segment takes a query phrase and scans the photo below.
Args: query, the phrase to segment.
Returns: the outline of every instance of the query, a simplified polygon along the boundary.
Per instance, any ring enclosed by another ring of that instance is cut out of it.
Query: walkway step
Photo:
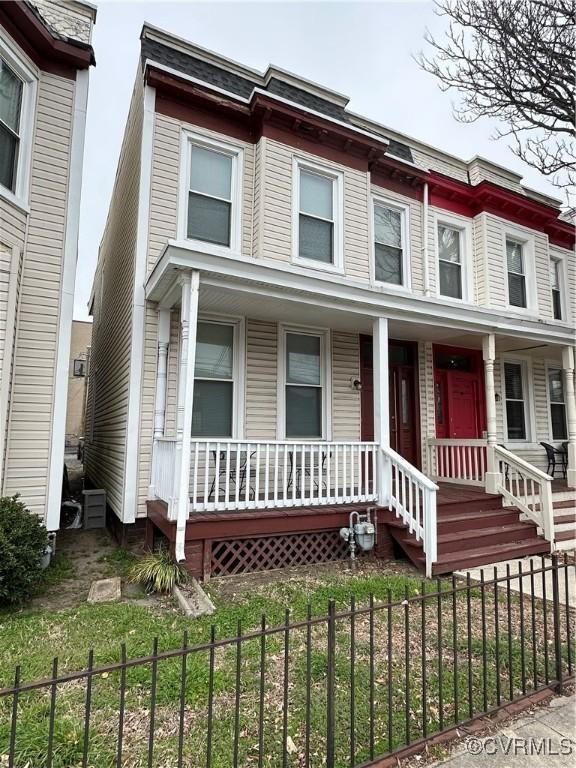
[[[537,537],[529,541],[523,541],[512,543],[505,547],[498,544],[464,551],[453,552],[439,556],[438,562],[433,565],[433,574],[442,574],[464,569],[512,559],[520,559],[527,556],[549,553],[550,549],[548,542],[542,538]]]

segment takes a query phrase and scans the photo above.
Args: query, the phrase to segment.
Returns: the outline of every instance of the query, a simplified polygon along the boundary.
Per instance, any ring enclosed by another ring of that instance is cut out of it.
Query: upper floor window
[[[508,302],[510,306],[525,308],[527,307],[526,270],[524,248],[523,244],[507,237],[506,243],[508,291]]]
[[[220,247],[240,250],[240,219],[241,201],[240,197],[241,149],[202,137],[189,137],[185,134],[188,145],[188,165],[183,205],[184,237]]]
[[[567,440],[567,430],[566,411],[562,371],[561,369],[551,368],[548,372],[550,407],[552,434],[553,440]]]
[[[36,77],[6,39],[2,35],[2,30],[0,26],[0,195],[19,203],[26,204],[28,195],[29,177],[32,143],[34,106],[36,87]]]
[[[551,273],[551,287],[552,293],[553,315],[554,319],[559,320],[563,320],[561,285],[561,280],[560,276],[561,268],[561,262],[556,259],[551,259],[550,263]]]
[[[296,208],[294,212],[294,255],[296,260],[315,261],[318,268],[341,269],[343,260],[342,247],[342,174],[323,170],[316,167],[295,162],[295,192],[294,196]]]
[[[14,193],[15,189],[20,140],[22,103],[24,87],[23,81],[8,65],[4,60],[0,57],[0,184]]]
[[[407,228],[407,210],[403,207],[385,204],[377,201],[374,204],[374,259],[375,281],[404,286],[408,286],[408,265],[406,237]]]
[[[440,295],[457,299],[463,299],[462,230],[442,223],[438,227],[438,247],[439,269]]]

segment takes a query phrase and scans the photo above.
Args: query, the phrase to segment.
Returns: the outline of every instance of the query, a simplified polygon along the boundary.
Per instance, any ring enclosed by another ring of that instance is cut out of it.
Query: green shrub
[[[38,517],[32,513],[15,497],[0,497],[0,605],[12,605],[22,603],[33,594],[41,578],[41,559],[48,542],[47,532]]]
[[[186,571],[173,557],[167,550],[163,549],[156,553],[150,553],[138,559],[130,568],[129,577],[130,581],[143,587],[149,592],[167,593],[172,591],[173,587],[186,582]]]

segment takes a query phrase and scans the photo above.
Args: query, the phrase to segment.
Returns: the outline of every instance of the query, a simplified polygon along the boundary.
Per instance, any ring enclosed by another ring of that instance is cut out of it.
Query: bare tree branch
[[[576,132],[575,104],[576,0],[435,0],[436,13],[449,21],[443,39],[437,39],[428,31],[424,37],[432,51],[428,54],[420,53],[416,58],[422,68],[436,77],[442,90],[457,89],[461,98],[453,108],[455,117],[462,122],[473,122],[482,117],[496,119],[504,125],[496,131],[496,138],[511,137],[515,154],[547,176],[558,186],[564,187],[576,180],[575,143]]]

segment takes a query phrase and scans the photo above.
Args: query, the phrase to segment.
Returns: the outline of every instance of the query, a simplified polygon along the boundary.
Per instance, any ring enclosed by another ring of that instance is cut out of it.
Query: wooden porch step
[[[476,498],[467,500],[446,498],[442,498],[442,491],[440,491],[437,502],[437,508],[438,516],[450,515],[451,513],[460,514],[464,508],[468,514],[476,512],[498,509],[502,509],[502,496],[496,495],[478,493]]]
[[[499,544],[462,551],[448,553],[438,558],[437,562],[433,566],[433,575],[440,575],[467,568],[476,567],[513,559],[521,559],[528,556],[545,554],[550,551],[549,543],[541,537],[536,537],[528,541],[509,543],[505,546]],[[424,564],[423,553],[421,557]]]
[[[535,525],[517,521],[513,524],[481,529],[476,528],[468,530],[445,534],[439,534],[437,543],[439,557],[456,551],[462,554],[463,551],[474,550],[486,546],[506,544],[521,541],[527,541],[537,538],[537,530]],[[403,548],[415,546],[421,548],[420,542],[406,531],[404,535],[399,535],[396,539]]]

